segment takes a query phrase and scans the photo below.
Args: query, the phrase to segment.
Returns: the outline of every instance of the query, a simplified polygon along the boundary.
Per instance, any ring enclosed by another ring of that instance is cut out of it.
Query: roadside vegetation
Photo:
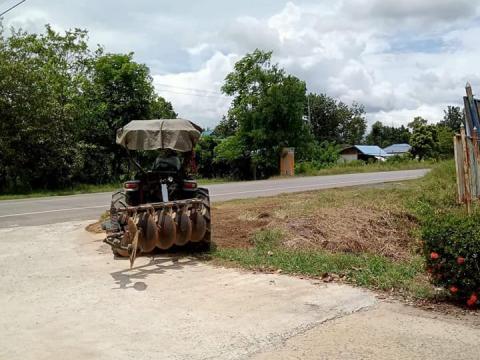
[[[372,172],[391,171],[408,170],[430,168],[435,165],[438,161],[429,160],[420,162],[416,160],[405,158],[392,158],[383,162],[371,162],[367,163],[363,161],[353,161],[346,163],[329,164],[323,167],[315,166],[305,162],[297,164],[295,170],[297,175],[305,175],[309,176],[324,175],[332,175],[354,173],[363,173]]]
[[[309,167],[304,164],[300,164],[296,169],[297,176],[314,176],[329,175],[372,172],[385,171],[394,171],[420,169],[430,168],[436,164],[436,161],[425,161],[421,162],[414,160],[408,160],[366,163],[362,161],[353,161],[349,163],[341,164],[333,164],[327,167],[317,170],[316,168]],[[61,196],[115,191],[122,188],[122,183],[118,183],[93,185],[91,184],[80,184],[58,190],[44,190],[21,192],[0,194],[0,201],[5,200],[54,196]],[[235,181],[233,178],[197,178],[198,185],[209,185]]]
[[[448,291],[439,291],[432,283],[436,283],[427,269],[430,260],[424,256],[426,249],[421,237],[441,224],[433,224],[437,216],[454,213],[465,215],[455,202],[455,175],[453,161],[436,163],[429,174],[418,180],[372,186],[283,195],[279,197],[227,202],[214,209],[214,214],[222,229],[216,238],[217,246],[211,257],[219,264],[239,266],[254,270],[286,273],[320,278],[326,281],[342,281],[418,300],[440,300],[449,296]]]
[[[156,93],[149,67],[134,61],[134,53],[112,53],[100,46],[94,48],[88,47],[88,31],[78,29],[58,33],[47,25],[44,32],[36,34],[13,29],[7,33],[0,31],[0,168],[0,195],[26,194],[30,196],[98,191],[107,191],[128,178],[132,170],[121,147],[115,144],[116,130],[134,119],[173,118],[177,116],[174,105]],[[298,174],[325,174],[421,167],[412,161],[400,163],[337,166],[342,146],[365,143],[382,147],[395,143],[409,143],[413,146],[409,158],[437,160],[450,157],[453,152],[452,135],[462,121],[461,108],[448,106],[443,119],[431,119],[438,124],[428,124],[427,120],[417,117],[407,126],[386,126],[377,121],[367,133],[366,111],[361,103],[346,104],[325,94],[307,93],[305,81],[290,74],[273,61],[272,52],[256,49],[239,60],[225,79],[221,91],[232,99],[230,108],[216,127],[205,132],[195,150],[199,178],[244,180],[269,178],[278,174],[280,153],[284,147],[294,147]],[[139,154],[140,160],[147,158],[144,154]]]

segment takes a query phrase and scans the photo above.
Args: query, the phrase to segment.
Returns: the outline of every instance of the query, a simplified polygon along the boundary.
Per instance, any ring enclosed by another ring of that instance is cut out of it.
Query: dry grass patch
[[[252,236],[255,232],[266,229],[281,229],[284,234],[281,244],[288,249],[314,249],[348,253],[370,253],[387,257],[396,260],[402,260],[410,258],[414,249],[418,248],[414,231],[417,227],[416,222],[401,205],[402,201],[392,201],[392,197],[402,197],[401,191],[391,186],[383,189],[357,188],[288,194],[270,198],[261,198],[250,200],[239,200],[222,203],[213,207],[213,218],[214,240],[219,247],[236,248],[248,248],[253,246]]]

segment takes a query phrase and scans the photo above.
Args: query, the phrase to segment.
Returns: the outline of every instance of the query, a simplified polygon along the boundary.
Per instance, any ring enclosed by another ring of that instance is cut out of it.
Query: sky
[[[378,120],[389,126],[405,125],[416,116],[421,116],[433,123],[440,120],[447,105],[461,105],[466,82],[471,82],[474,92],[480,90],[480,0],[314,0],[293,1],[271,0],[245,0],[232,2],[224,0],[170,1],[156,0],[78,0],[74,1],[44,0],[28,0],[3,17],[4,28],[16,27],[32,32],[42,32],[47,23],[59,31],[75,28],[88,29],[90,46],[103,45],[107,52],[135,52],[134,60],[149,66],[157,92],[172,103],[179,116],[192,120],[205,127],[214,127],[228,110],[232,98],[224,96],[220,89],[226,76],[241,57],[257,48],[273,51],[273,59],[290,73],[305,81],[309,92],[323,93],[349,104],[357,102],[365,106],[369,125]],[[19,0],[0,0],[0,12]]]

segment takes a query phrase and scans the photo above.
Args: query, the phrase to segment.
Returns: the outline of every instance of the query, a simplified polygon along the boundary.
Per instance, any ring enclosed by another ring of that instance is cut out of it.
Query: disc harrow
[[[121,197],[117,198],[114,193],[110,210],[110,225],[107,231],[107,236],[104,241],[111,246],[115,254],[130,258],[131,268],[138,254],[151,252],[156,248],[167,250],[174,245],[182,246],[190,242],[198,242],[202,240],[209,229],[210,221],[209,207],[205,200],[196,198],[184,200],[179,200],[168,202],[150,203],[137,206],[126,206]]]

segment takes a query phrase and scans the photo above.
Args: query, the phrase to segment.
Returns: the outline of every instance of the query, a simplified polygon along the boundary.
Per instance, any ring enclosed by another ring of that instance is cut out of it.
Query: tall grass
[[[408,170],[425,168],[429,168],[435,165],[435,162],[427,161],[420,162],[415,160],[405,160],[401,161],[391,161],[368,163],[361,161],[354,161],[346,163],[332,164],[320,168],[313,164],[308,162],[300,163],[296,164],[296,173],[300,175],[314,176],[319,175],[331,175],[353,173],[360,173],[385,171]]]

